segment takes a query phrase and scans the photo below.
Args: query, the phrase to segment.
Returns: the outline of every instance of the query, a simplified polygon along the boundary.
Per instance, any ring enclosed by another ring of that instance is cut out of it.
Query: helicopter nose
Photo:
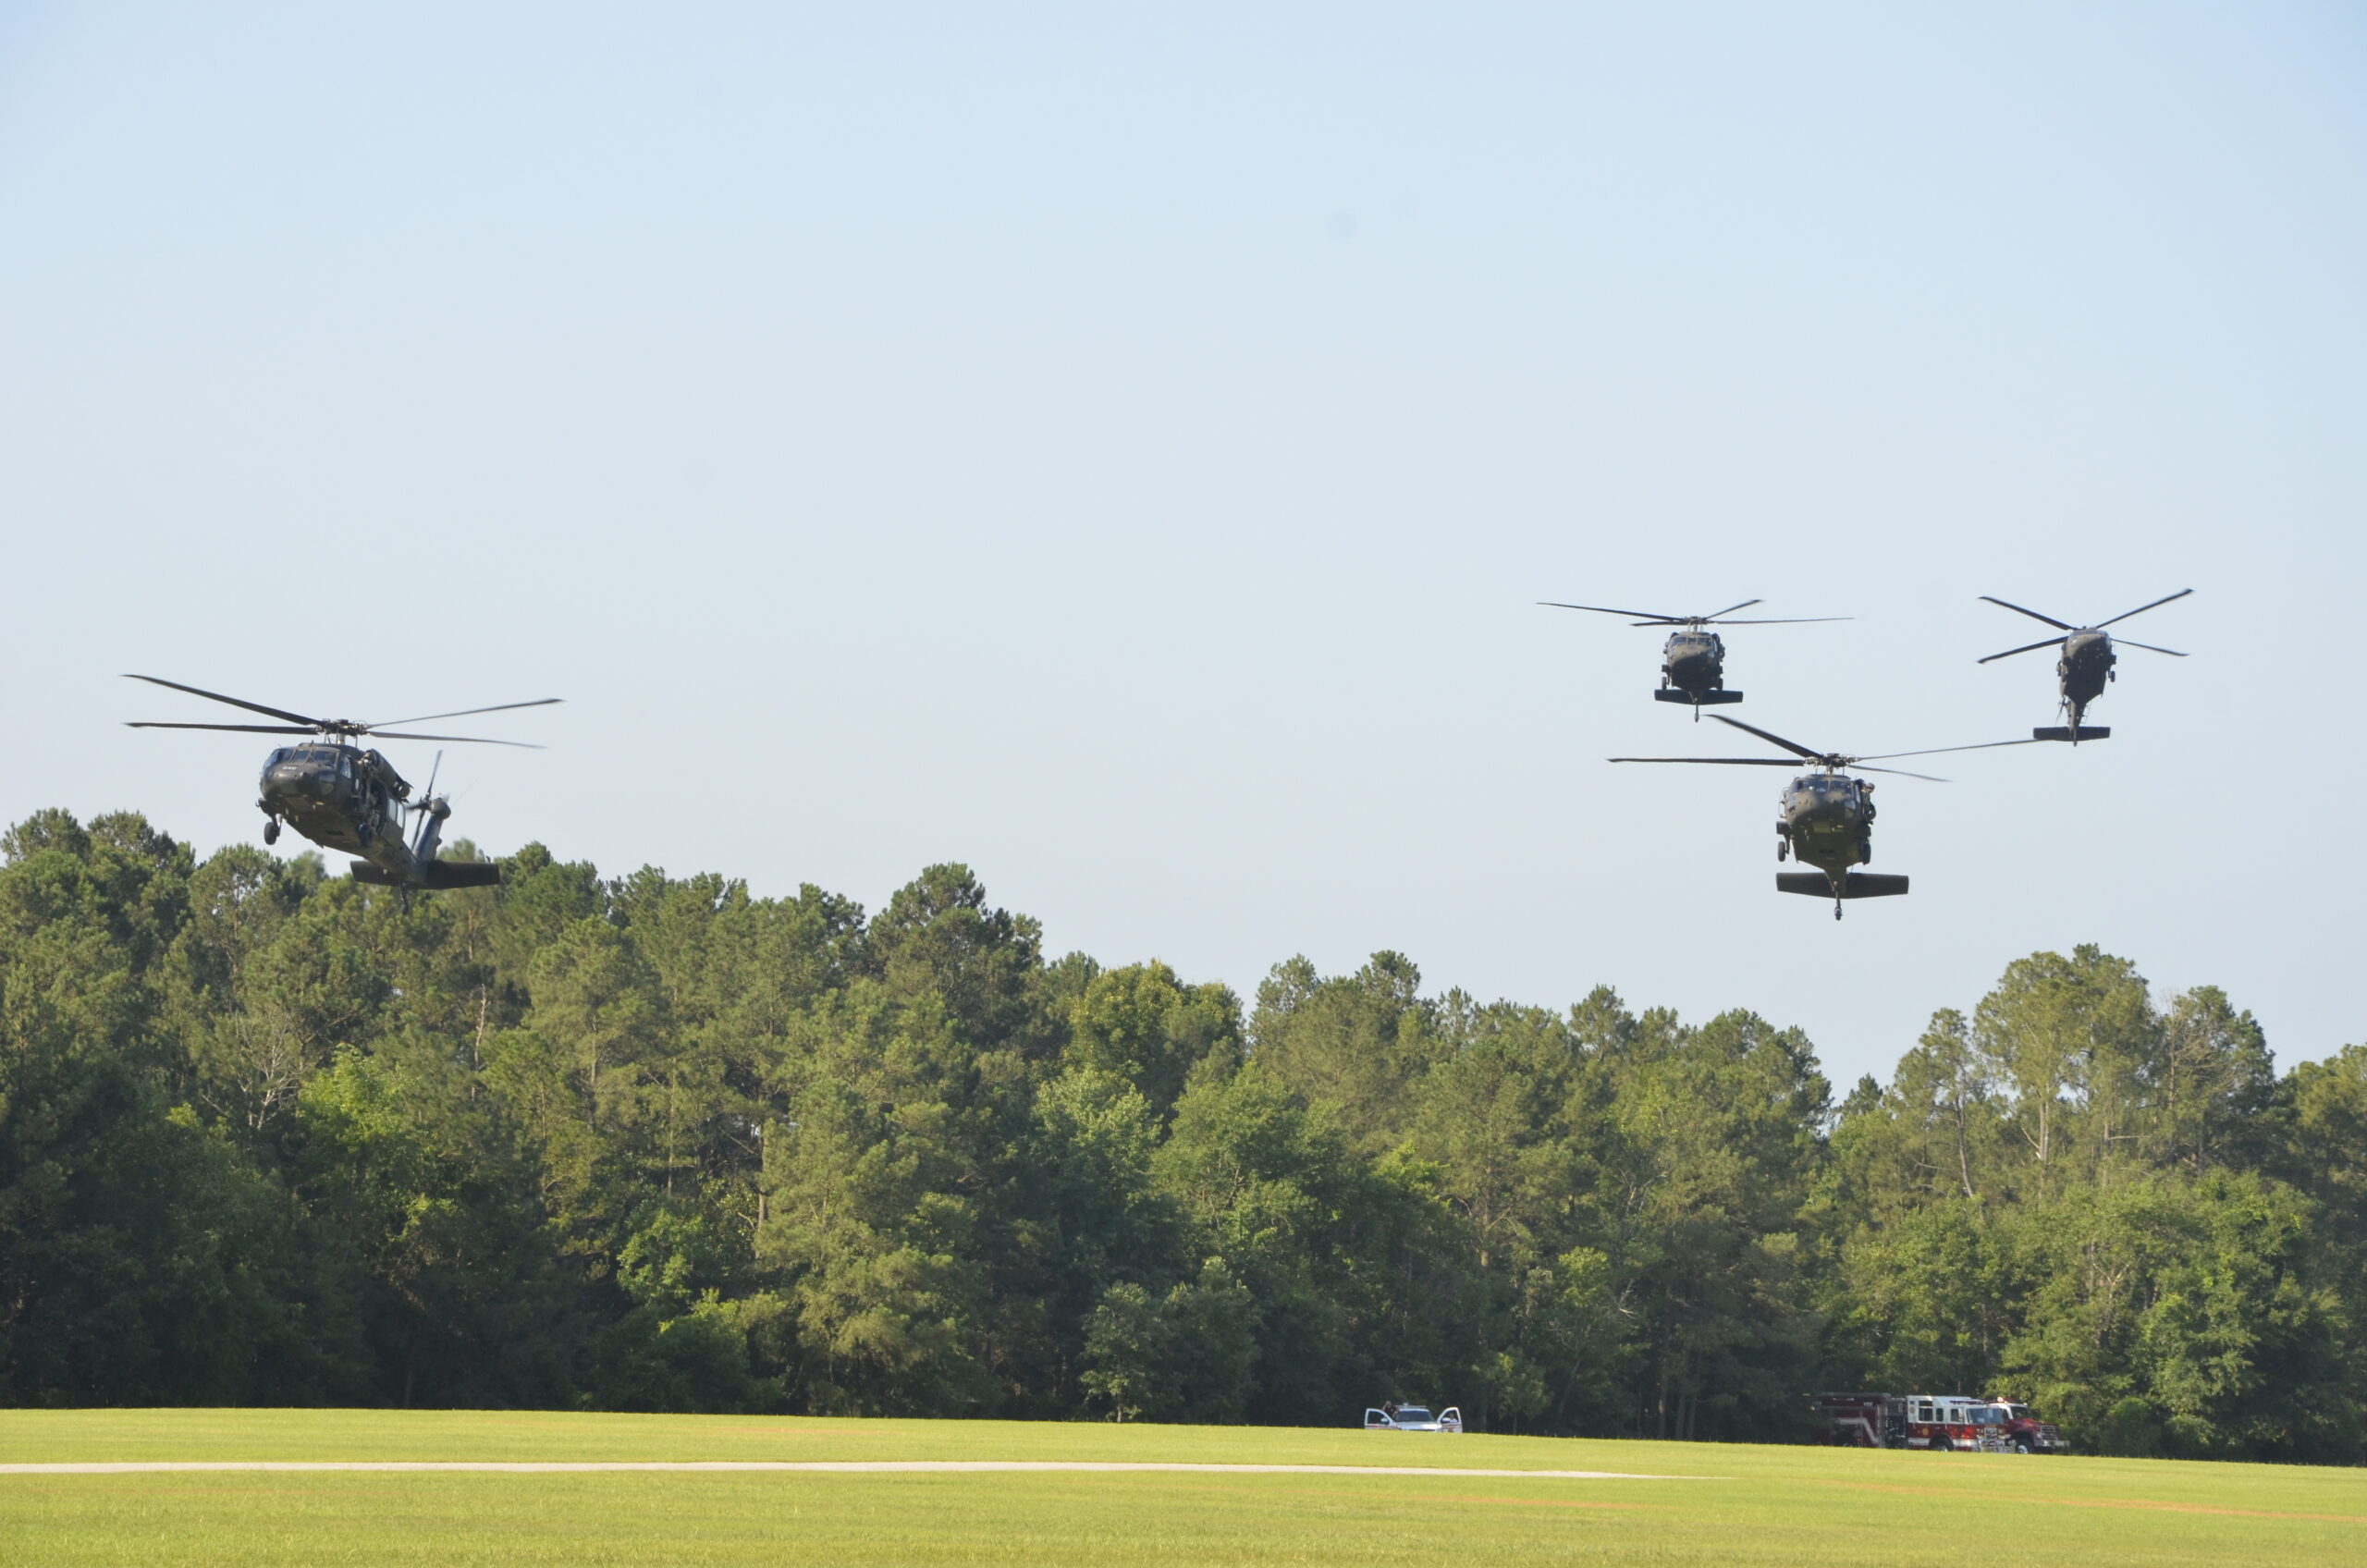
[[[268,770],[263,781],[263,792],[266,800],[298,801],[322,799],[329,793],[330,779],[325,774],[301,765],[279,765]]]

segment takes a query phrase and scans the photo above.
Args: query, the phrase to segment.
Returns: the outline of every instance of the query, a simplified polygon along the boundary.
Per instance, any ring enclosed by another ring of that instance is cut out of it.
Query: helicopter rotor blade
[[[1759,737],[1792,753],[1797,756],[1813,762],[1821,763],[1824,754],[1816,752],[1767,731],[1722,715],[1710,715],[1714,719]]]
[[[2031,738],[1938,748],[1932,748],[1895,753],[1881,753],[1870,758],[1851,759],[1854,761],[1873,761],[1983,749],[2042,743]]]
[[[2190,594],[2194,591],[2190,588],[2156,600],[2105,621],[2097,623],[2098,630]]]
[[[2114,644],[2135,647],[2171,656],[2185,657],[2189,655],[2184,653],[2140,643],[2126,638],[2113,639]]]
[[[127,721],[127,727],[178,729],[230,731],[252,733],[312,735],[318,732],[310,727],[194,723],[186,722]]]
[[[1853,770],[1912,778],[1924,781],[1938,782],[1952,782],[1950,780],[1934,776],[1925,775],[1906,770],[1883,767],[1868,766]]]
[[[1598,606],[1590,606],[1551,601],[1539,601],[1539,605],[1548,607],[1563,607],[1601,613],[1647,618],[1643,624],[1684,623],[1688,618]]]
[[[461,717],[558,704],[564,700],[554,697],[432,715],[382,722],[384,724],[423,722],[456,717]],[[375,730],[380,725],[373,725],[366,728]]]
[[[395,739],[442,741],[460,743],[477,743],[497,744],[525,749],[546,749],[538,744],[487,738],[466,737],[378,730],[374,730],[369,732],[375,739]]]
[[[1836,621],[1854,619],[1854,617],[1822,617],[1819,618],[1783,618],[1724,619],[1720,618],[1710,618],[1706,623],[1726,625],[1791,624]]]
[[[1755,598],[1727,607],[1701,619],[1706,621],[1717,619],[1741,608],[1762,603],[1764,599]]]
[[[196,695],[301,726],[307,732],[324,728],[321,722],[308,717],[152,676],[127,674],[125,678],[137,680]]]
[[[2068,632],[2078,629],[2053,618],[2014,604],[1988,595],[1980,595],[1983,600],[2017,612]]]
[[[1798,766],[1791,759],[1761,757],[1741,758],[1675,757],[1613,757],[1605,760],[1614,763],[1674,763],[1724,766],[1754,766],[1789,767]]]
[[[2019,647],[1977,660],[1977,664],[1983,664],[2042,648],[2061,646],[2068,638],[2056,638]]]

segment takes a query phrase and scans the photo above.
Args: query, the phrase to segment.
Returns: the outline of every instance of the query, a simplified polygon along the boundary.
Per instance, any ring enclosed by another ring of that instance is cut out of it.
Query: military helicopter
[[[498,867],[488,864],[446,863],[436,858],[443,825],[452,812],[448,799],[434,794],[434,776],[418,802],[411,802],[411,788],[379,752],[351,743],[365,737],[531,747],[530,743],[478,738],[417,734],[350,720],[314,718],[152,676],[126,676],[287,721],[278,725],[132,722],[128,727],[312,736],[311,741],[273,750],[263,767],[258,805],[268,819],[262,837],[267,845],[277,841],[283,822],[325,849],[360,855],[350,865],[355,880],[411,890],[439,890],[498,884]],[[557,704],[552,698],[434,715],[387,723],[417,722]],[[406,833],[406,816],[417,818],[416,831]]]
[[[2107,682],[2116,680],[2114,640],[2102,629],[2193,593],[2189,588],[2090,627],[2075,627],[2002,599],[1981,594],[1981,599],[2061,629],[2067,635],[2010,650],[1976,661],[1984,664],[2043,647],[2059,646],[2064,650],[2057,665],[2060,704],[2070,718],[2067,726],[2038,728],[2031,732],[2034,740],[2078,741],[2110,738],[2110,727],[2081,727],[2085,708],[2101,695]],[[2187,654],[2124,639],[2127,644],[2181,658]]]
[[[1646,627],[1668,626],[1676,628],[1664,643],[1662,688],[1652,692],[1656,701],[1691,704],[1698,723],[1701,706],[1739,704],[1745,693],[1723,688],[1723,643],[1706,628],[1715,625],[1791,624],[1854,619],[1846,617],[1726,619],[1734,611],[1764,602],[1754,598],[1708,616],[1677,616],[1544,601],[1541,606],[1641,618],[1632,624]]]
[[[1765,730],[1719,715],[1711,717],[1768,741],[1821,770],[1795,777],[1781,796],[1782,814],[1777,824],[1779,863],[1788,857],[1819,868],[1813,872],[1779,873],[1775,883],[1780,892],[1834,898],[1834,919],[1841,919],[1843,900],[1907,894],[1908,876],[1853,872],[1849,866],[1870,862],[1874,785],[1847,776],[1847,770],[1890,774],[1938,782],[1933,776],[1864,765],[1872,762],[1944,753],[2036,743],[2018,740],[1858,757],[1814,751]],[[1613,757],[1613,763],[1663,763],[1779,766],[1797,766],[1791,758]]]

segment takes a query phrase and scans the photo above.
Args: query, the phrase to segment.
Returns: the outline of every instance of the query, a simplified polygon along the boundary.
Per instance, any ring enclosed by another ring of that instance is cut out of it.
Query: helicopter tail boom
[[[439,860],[429,863],[424,868],[424,886],[430,890],[446,890],[466,888],[499,886],[500,873],[497,864],[487,863],[446,862]]]

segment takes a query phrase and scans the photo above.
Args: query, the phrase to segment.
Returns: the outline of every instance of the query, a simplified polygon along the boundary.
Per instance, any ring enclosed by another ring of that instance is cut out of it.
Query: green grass
[[[0,1462],[158,1459],[1068,1459],[1372,1464],[1613,1470],[1715,1478],[1675,1482],[1214,1475],[420,1475],[360,1473],[0,1476],[0,1561],[14,1565],[701,1564],[1423,1563],[1490,1568],[1528,1563],[1912,1564],[2292,1564],[2367,1562],[2367,1471],[2271,1466],[1282,1429],[544,1414],[264,1411],[0,1412]]]

